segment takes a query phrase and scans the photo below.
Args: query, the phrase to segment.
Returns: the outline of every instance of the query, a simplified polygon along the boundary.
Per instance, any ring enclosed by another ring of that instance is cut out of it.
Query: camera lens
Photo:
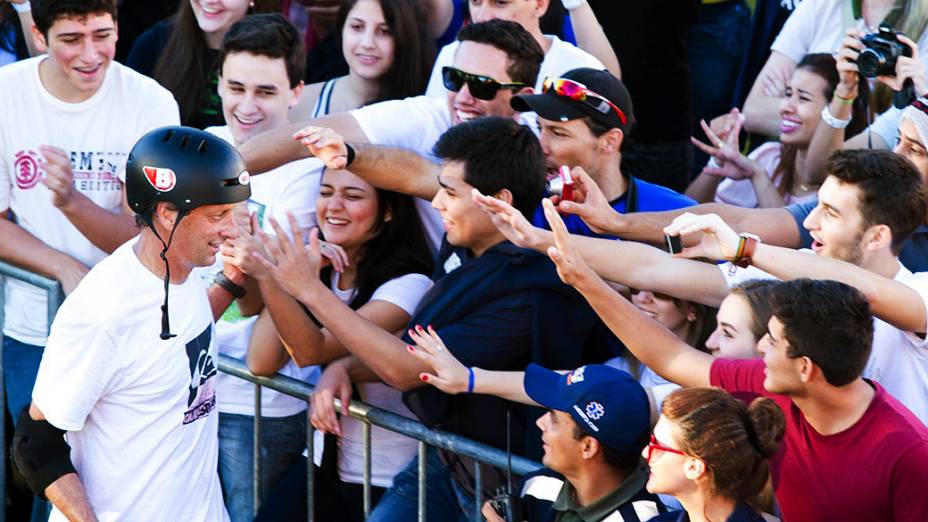
[[[860,52],[857,61],[857,65],[861,75],[868,78],[872,78],[878,76],[880,71],[886,63],[886,59],[883,53],[877,50],[871,48],[867,48]]]

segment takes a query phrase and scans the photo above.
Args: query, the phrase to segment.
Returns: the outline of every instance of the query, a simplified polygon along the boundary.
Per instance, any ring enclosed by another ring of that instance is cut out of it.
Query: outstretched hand
[[[539,249],[544,244],[546,231],[533,226],[521,212],[502,200],[481,194],[477,189],[472,189],[472,198],[479,207],[490,216],[493,223],[505,238],[521,248]]]
[[[304,294],[313,282],[319,282],[319,272],[322,266],[322,259],[318,228],[314,228],[310,233],[309,249],[302,244],[300,230],[293,215],[287,212],[293,238],[288,237],[284,230],[272,216],[268,219],[277,236],[271,237],[259,229],[258,234],[270,258],[254,252],[253,257],[281,288],[294,297],[302,301],[309,298]]]
[[[348,157],[347,146],[343,137],[332,129],[322,127],[310,126],[302,129],[293,135],[293,139],[298,140],[317,158],[325,164],[327,168],[335,170],[346,168]]]
[[[705,143],[691,136],[691,143],[702,151],[715,159],[717,166],[707,165],[702,172],[709,175],[725,177],[735,180],[746,179],[765,172],[757,163],[740,152],[739,137],[744,118],[736,108],[731,111],[737,117],[733,127],[724,134],[717,134],[703,119],[700,123],[705,133],[712,145]]]
[[[466,392],[468,387],[469,370],[452,355],[431,325],[424,329],[419,325],[408,330],[408,334],[415,343],[417,348],[407,345],[407,350],[420,361],[432,369],[432,373],[424,372],[419,375],[421,380],[448,394],[456,394]]]
[[[591,270],[577,250],[564,223],[550,200],[542,200],[543,208],[554,237],[554,246],[550,246],[545,253],[554,261],[559,276],[563,282],[578,288],[599,278],[597,274]]]
[[[575,167],[570,171],[574,181],[574,201],[556,201],[557,209],[562,212],[579,216],[593,232],[600,234],[609,233],[610,224],[618,213],[614,210],[592,177],[580,167]]]
[[[701,240],[698,244],[685,248],[674,257],[694,258],[703,257],[715,260],[730,260],[735,258],[740,240],[740,236],[717,215],[713,214],[698,215],[690,213],[684,213],[676,218],[673,222],[664,229],[665,233],[672,236],[680,236],[693,233],[702,232]]]

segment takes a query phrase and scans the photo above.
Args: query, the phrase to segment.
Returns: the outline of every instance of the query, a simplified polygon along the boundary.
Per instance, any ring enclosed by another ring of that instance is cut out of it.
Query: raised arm
[[[744,104],[745,123],[744,128],[749,132],[775,137],[779,137],[779,106],[781,98],[792,75],[796,68],[797,64],[785,55],[773,50],[754,83]]]
[[[592,8],[586,0],[582,0],[578,6],[568,10],[570,21],[573,27],[577,42],[577,47],[589,53],[602,62],[606,69],[617,78],[621,79],[621,70],[618,58]]]
[[[665,379],[684,386],[710,386],[710,373],[713,357],[689,346],[657,321],[645,315],[613,289],[587,266],[574,243],[575,237],[569,234],[550,201],[544,201],[545,213],[554,233],[555,245],[547,250],[548,255],[555,262],[559,276],[564,282],[573,286],[583,295],[608,327],[639,360]]]
[[[307,121],[294,123],[287,126],[273,129],[255,136],[237,148],[242,155],[251,174],[261,174],[287,163],[312,156],[311,152],[295,136],[303,127],[314,126],[331,128],[352,143],[368,143],[368,139],[355,119],[350,113],[338,113]]]
[[[752,265],[783,280],[806,278],[835,280],[855,287],[865,295],[875,316],[904,331],[918,333],[925,333],[928,314],[924,297],[911,287],[844,261],[761,243],[756,248],[752,257]],[[678,219],[670,228],[681,233],[702,232],[703,241],[698,245],[685,250],[681,255],[726,259],[733,257],[741,238],[719,216],[711,215],[700,216],[686,215]]]
[[[354,157],[348,167],[348,146],[343,136],[332,129],[320,127],[306,127],[295,135],[310,152],[324,162],[328,168],[349,170],[369,183],[379,188],[398,192],[425,199],[432,199],[440,188],[437,179],[440,166],[410,150],[359,143],[352,143]]]
[[[729,292],[728,287],[721,273],[715,265],[684,259],[675,258],[657,248],[640,243],[571,235],[571,241],[574,248],[591,270],[604,279],[630,287],[665,293],[686,300],[717,307]],[[555,235],[551,232],[532,226],[523,215],[506,203],[494,198],[484,196],[475,191],[473,197],[480,206],[492,215],[494,224],[511,241],[520,246],[544,253],[555,244]]]

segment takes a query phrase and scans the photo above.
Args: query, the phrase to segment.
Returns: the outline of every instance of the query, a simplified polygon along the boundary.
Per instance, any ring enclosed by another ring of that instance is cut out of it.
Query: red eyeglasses
[[[648,449],[646,457],[647,462],[650,463],[654,450],[658,450],[677,454],[685,456],[690,456],[684,452],[680,450],[668,447],[659,443],[654,435],[652,434],[648,445]]]
[[[548,78],[543,82],[542,91],[545,93],[553,91],[558,95],[583,103],[597,111],[604,114],[608,113],[611,108],[618,116],[623,126],[627,124],[627,118],[623,111],[610,101],[603,96],[595,92],[590,90],[584,85],[578,82],[564,78]]]

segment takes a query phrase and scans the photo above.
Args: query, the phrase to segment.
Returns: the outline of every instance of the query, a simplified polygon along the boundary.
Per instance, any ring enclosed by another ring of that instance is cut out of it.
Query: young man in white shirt
[[[167,520],[228,521],[217,474],[216,345],[213,330],[214,313],[230,301],[217,290],[209,296],[197,268],[211,266],[222,242],[236,234],[232,208],[250,196],[249,175],[240,156],[231,145],[210,134],[185,127],[164,127],[149,132],[131,149],[126,169],[127,200],[143,227],[138,237],[125,243],[88,273],[81,285],[68,297],[56,316],[38,374],[31,407],[21,415],[13,444],[13,459],[35,493],[47,496],[56,507],[50,520]]]
[[[237,146],[261,132],[287,125],[289,109],[298,102],[303,86],[304,55],[298,31],[282,16],[278,14],[259,14],[247,17],[233,25],[224,38],[220,51],[220,70],[219,89],[226,126],[207,128],[209,132]],[[232,522],[249,521],[254,517],[253,458],[254,386],[241,379],[220,373],[217,380],[219,419],[219,472],[226,504]],[[273,234],[268,218],[272,216],[279,222],[286,222],[288,211],[294,215],[301,229],[307,230],[315,224],[315,203],[319,188],[322,163],[314,158],[289,163],[251,180],[251,196],[246,204],[257,225],[268,233]],[[299,458],[306,445],[306,402],[265,388],[262,393],[262,460],[261,473],[262,497]],[[264,307],[257,286],[249,277],[241,291],[247,291],[242,299],[234,301],[217,321],[216,332],[219,353],[244,360],[252,343],[281,343],[267,316],[263,328],[256,328],[257,315]],[[318,376],[317,366],[300,369],[291,359],[279,372],[287,376],[303,380]],[[206,273],[212,276],[223,271],[222,263],[218,262]]]
[[[34,5],[32,37],[47,49],[47,54],[5,66],[0,71],[0,200],[0,260],[61,281],[65,294],[70,293],[91,267],[137,232],[123,207],[124,193],[120,177],[129,150],[137,139],[152,128],[179,123],[178,108],[170,93],[152,81],[112,61],[117,39],[115,0],[48,0]],[[8,277],[5,286],[3,338],[5,387],[8,408],[15,422],[21,409],[28,405],[47,332],[45,291]]]

